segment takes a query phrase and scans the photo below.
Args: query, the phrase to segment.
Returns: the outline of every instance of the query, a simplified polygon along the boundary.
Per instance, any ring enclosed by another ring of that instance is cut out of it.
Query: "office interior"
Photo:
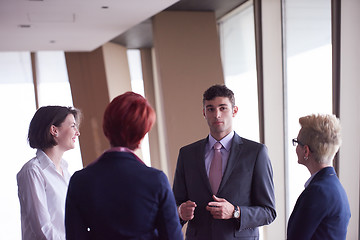
[[[300,116],[320,112],[334,113],[341,119],[343,143],[333,165],[348,195],[352,214],[348,228],[347,239],[360,239],[359,231],[360,109],[360,97],[358,92],[360,88],[360,27],[360,0],[308,0],[299,2],[294,0],[218,0],[200,1],[194,0],[164,1],[156,0],[153,8],[117,34],[106,36],[102,43],[95,42],[90,48],[86,43],[92,39],[83,38],[84,44],[80,46],[59,47],[53,39],[53,44],[34,47],[16,34],[8,34],[0,48],[1,72],[9,68],[10,59],[2,58],[13,54],[26,53],[29,58],[30,93],[20,88],[11,93],[12,101],[0,97],[3,111],[2,118],[9,120],[0,124],[3,133],[6,129],[21,128],[24,134],[19,136],[2,135],[1,150],[10,154],[2,160],[3,171],[9,173],[1,181],[1,189],[7,189],[0,212],[0,221],[6,230],[0,233],[0,239],[20,239],[20,216],[17,196],[16,175],[21,165],[31,158],[31,154],[23,156],[22,152],[28,151],[18,147],[25,145],[28,124],[37,107],[41,106],[37,84],[39,80],[37,56],[41,53],[55,51],[63,53],[73,106],[81,109],[83,116],[81,123],[79,142],[82,164],[77,168],[86,167],[110,146],[102,132],[102,118],[105,107],[117,95],[133,90],[128,55],[128,50],[138,50],[144,94],[157,112],[157,121],[147,137],[150,160],[148,164],[165,172],[172,184],[179,148],[204,137],[210,132],[202,114],[202,94],[212,84],[226,84],[237,93],[236,100],[240,110],[237,118],[244,119],[242,126],[233,126],[240,136],[248,130],[247,123],[257,123],[246,137],[263,143],[267,146],[273,166],[277,216],[275,221],[261,230],[261,238],[265,240],[286,239],[286,225],[293,206],[292,186],[297,170],[306,173],[298,184],[300,190],[309,176],[303,166],[298,166],[290,171],[289,166],[296,163],[295,151],[290,140],[296,136],[296,130],[290,130],[289,126],[298,126],[297,119],[290,117],[290,113],[298,112],[293,116]],[[251,58],[253,70],[250,80],[229,77],[233,72],[247,64]],[[251,38],[237,38],[228,45],[229,36],[237,27],[250,29]],[[320,44],[313,48],[327,53],[321,61],[314,61],[305,44]],[[134,0],[131,4],[124,1],[117,6],[133,5],[133,9],[141,8],[146,10],[148,2]],[[246,82],[236,86],[236,81],[250,81],[253,87],[246,98],[241,86],[246,86]],[[28,25],[25,21],[16,24],[23,24],[30,37],[32,29],[43,23],[34,22]],[[94,1],[89,3],[111,9],[113,1]],[[250,15],[251,21],[243,19],[229,25],[230,21],[245,12]],[[24,1],[28,6],[32,4],[57,4],[58,0],[44,1]],[[13,83],[3,75],[0,79],[0,90]],[[28,100],[33,104],[28,117],[21,118]],[[322,38],[316,34],[324,30],[328,48],[322,48]],[[300,53],[304,62],[289,61],[290,57]],[[312,28],[312,20],[316,21],[318,15],[322,29]],[[242,53],[247,50],[252,51],[251,57]],[[298,33],[291,35],[293,29],[301,29]],[[140,150],[136,152],[141,158],[145,154]],[[327,100],[323,109],[319,103]],[[87,1],[73,1],[80,5]],[[19,45],[6,45],[12,41]],[[295,65],[298,72],[291,72]],[[311,74],[299,74],[309,72],[311,67]],[[18,165],[11,165],[16,160]],[[299,27],[301,21],[306,22]],[[16,207],[9,207],[10,203]]]

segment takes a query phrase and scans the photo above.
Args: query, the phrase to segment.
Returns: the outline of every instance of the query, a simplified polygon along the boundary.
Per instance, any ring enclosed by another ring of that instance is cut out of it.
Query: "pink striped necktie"
[[[222,158],[220,148],[221,150],[222,146],[221,143],[217,142],[214,145],[214,155],[211,164],[209,174],[209,179],[213,194],[216,194],[218,190],[222,177]]]

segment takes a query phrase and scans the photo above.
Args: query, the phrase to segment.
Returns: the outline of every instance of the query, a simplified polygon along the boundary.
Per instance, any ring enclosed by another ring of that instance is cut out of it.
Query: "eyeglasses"
[[[292,142],[293,146],[297,146],[298,144],[303,147],[307,144],[304,144],[301,142],[296,138],[295,138],[291,140],[293,141]],[[312,152],[310,148],[310,146],[308,146],[310,151],[311,152]]]
[[[298,138],[294,138],[293,140],[292,138],[292,142],[293,146],[297,146],[298,144],[302,146],[306,145],[304,144],[297,139]]]

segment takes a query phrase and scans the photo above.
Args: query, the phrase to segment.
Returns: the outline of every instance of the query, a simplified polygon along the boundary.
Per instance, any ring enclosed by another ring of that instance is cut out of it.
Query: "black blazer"
[[[257,227],[270,223],[276,218],[272,167],[265,145],[261,144],[242,138],[235,133],[233,138],[229,157],[225,171],[219,189],[217,196],[225,199],[231,203],[240,207],[241,211],[240,221],[235,219],[221,220],[215,220],[205,208],[212,199],[212,193],[205,167],[205,148],[208,138],[199,141],[181,148],[179,153],[173,188],[177,205],[189,200],[194,201],[197,205],[193,219],[189,221],[186,234],[186,238],[190,240],[195,239],[213,240],[232,239],[258,239],[259,235]]]
[[[124,152],[106,152],[93,164],[75,173],[70,180],[66,202],[65,224],[67,240],[98,239],[141,239],[145,240],[160,239],[178,240],[183,239],[173,193],[166,176],[162,171],[148,167],[136,159],[132,153]]]

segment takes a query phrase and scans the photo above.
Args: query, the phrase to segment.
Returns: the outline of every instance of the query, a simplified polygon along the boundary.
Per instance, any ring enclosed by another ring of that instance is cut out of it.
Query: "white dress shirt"
[[[24,165],[17,175],[18,193],[21,210],[21,218],[22,240],[65,240],[65,228],[64,224],[65,202],[68,184],[70,179],[70,175],[67,169],[67,163],[62,159],[61,165],[63,172],[63,176],[57,171],[54,164],[43,151],[37,149],[36,156]]]

